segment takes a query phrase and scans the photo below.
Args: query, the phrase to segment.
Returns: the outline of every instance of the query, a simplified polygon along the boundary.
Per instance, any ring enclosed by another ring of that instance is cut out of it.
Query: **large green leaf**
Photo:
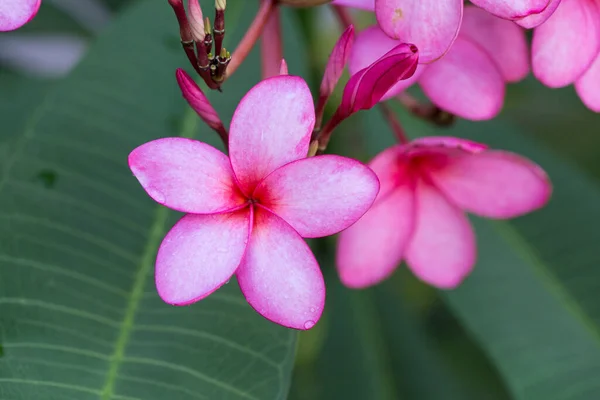
[[[152,138],[177,135],[191,137],[202,131],[206,138],[214,136],[184,104],[174,81],[174,69],[186,62],[177,40],[178,28],[166,2],[147,1],[133,6],[102,36],[76,71],[56,88],[30,116],[25,128],[14,135],[9,154],[0,162],[0,399],[80,399],[285,399],[295,350],[296,333],[265,321],[247,305],[233,282],[204,300],[189,307],[176,308],[165,305],[155,293],[152,273],[155,252],[162,238],[178,216],[154,204],[137,184],[126,164],[128,152]],[[259,79],[255,51],[247,65],[233,77],[215,103],[227,120],[244,92]],[[239,21],[230,20],[227,43],[236,43],[245,27],[255,11],[257,5],[238,1],[230,5],[230,17],[241,16]]]

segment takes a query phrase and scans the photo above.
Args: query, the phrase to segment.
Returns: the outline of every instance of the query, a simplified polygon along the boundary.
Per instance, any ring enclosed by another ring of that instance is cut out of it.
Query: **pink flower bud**
[[[418,50],[416,46],[411,44],[402,43],[391,50],[371,65],[359,71],[351,77],[344,90],[342,101],[337,113],[342,120],[350,115],[360,110],[366,110],[372,108],[398,81],[410,78],[414,73],[417,67],[419,56]]]
[[[221,135],[224,134],[226,137],[226,131],[217,113],[210,103],[208,99],[190,76],[183,69],[177,69],[176,73],[176,77],[184,98],[206,124]]]
[[[321,85],[320,90],[320,95],[323,97],[328,98],[332,93],[342,74],[345,67],[353,45],[354,39],[354,28],[351,24],[339,38],[329,58]]]
[[[189,23],[190,25],[192,35],[195,42],[202,42],[205,36],[203,14],[198,0],[188,0]]]
[[[286,59],[282,59],[280,65],[280,70],[279,75],[289,75],[288,68],[288,66],[285,60]]]

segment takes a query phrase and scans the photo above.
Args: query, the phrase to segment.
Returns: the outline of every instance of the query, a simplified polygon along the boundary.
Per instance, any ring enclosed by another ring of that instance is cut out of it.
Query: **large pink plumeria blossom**
[[[34,18],[38,11],[41,4],[41,0],[0,0],[0,31],[11,31],[19,28]]]
[[[365,288],[388,278],[403,259],[417,277],[427,283],[442,289],[449,289],[457,287],[473,268],[476,258],[475,236],[465,212],[493,219],[513,218],[535,210],[546,204],[551,194],[551,185],[542,169],[529,160],[510,152],[487,149],[485,145],[461,139],[446,137],[428,137],[390,148],[379,154],[369,165],[380,178],[381,190],[372,208],[354,225],[340,234],[337,255],[338,271],[344,284],[353,288]]]
[[[398,95],[413,84],[418,83],[431,101],[440,108],[459,117],[471,120],[487,120],[497,116],[503,107],[506,83],[518,82],[529,74],[529,52],[524,30],[513,22],[496,17],[477,7],[470,6],[464,8],[464,17],[460,32],[450,50],[444,57],[428,65],[420,65],[411,78],[399,82],[386,93],[381,100],[386,100]],[[349,70],[352,75],[374,62],[382,55],[401,42],[390,38],[376,25],[358,33],[349,61]]]
[[[223,285],[235,274],[242,292],[251,306],[264,317],[286,327],[303,330],[312,328],[322,314],[325,298],[325,286],[319,266],[303,238],[313,238],[331,235],[349,227],[363,215],[372,204],[379,190],[378,178],[368,167],[352,159],[331,155],[306,158],[315,121],[313,100],[307,85],[300,77],[278,76],[262,81],[249,91],[237,107],[231,123],[229,138],[229,156],[202,142],[181,138],[164,138],[147,143],[135,149],[129,156],[130,168],[148,194],[157,202],[167,207],[187,213],[164,238],[157,254],[155,276],[158,293],[165,302],[175,305],[188,305],[206,297]]]
[[[574,83],[577,93],[586,106],[596,112],[600,112],[600,2],[596,0],[553,0],[552,5],[538,20],[544,23],[535,29],[532,44],[532,63],[534,76],[547,86],[554,88],[563,87]]]
[[[421,63],[429,63],[442,57],[450,48],[459,34],[460,27],[463,20],[463,0],[333,0],[334,4],[358,8],[375,12],[379,26],[390,38],[413,43],[421,50]],[[500,18],[515,21],[525,21],[529,28],[542,21],[538,16],[546,11],[554,0],[472,0],[473,3],[487,12]]]

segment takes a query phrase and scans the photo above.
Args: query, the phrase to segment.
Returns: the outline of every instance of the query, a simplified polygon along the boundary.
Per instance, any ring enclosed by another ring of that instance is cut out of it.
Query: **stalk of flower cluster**
[[[338,19],[338,20],[342,26],[343,30],[349,26],[354,24],[352,17],[346,8],[338,5],[332,5],[332,6],[334,13]]]
[[[182,46],[190,62],[196,71],[201,74],[200,68],[198,66],[198,60],[194,48],[194,41],[191,28],[188,20],[182,0],[167,0],[173,9],[180,28],[180,38]]]
[[[456,116],[443,110],[432,104],[424,104],[420,102],[412,96],[404,92],[395,97],[397,101],[414,115],[420,118],[430,122],[436,125],[444,127],[452,125],[456,120]]]
[[[230,63],[227,70],[227,77],[231,76],[239,67],[248,55],[255,44],[261,35],[268,21],[271,14],[275,9],[276,5],[275,0],[266,0],[261,3],[260,8],[254,20],[232,55]]]
[[[275,10],[271,15],[266,24],[261,39],[261,57],[262,75],[263,79],[278,75],[280,63],[283,57],[283,51],[281,37],[281,23],[279,10]]]
[[[213,34],[214,32],[215,54],[221,54],[223,40],[225,35],[225,16],[226,0],[215,0],[215,16]]]
[[[406,135],[406,133],[395,114],[388,105],[383,102],[379,104],[379,108],[390,126],[395,135],[401,144],[408,144],[409,140]]]

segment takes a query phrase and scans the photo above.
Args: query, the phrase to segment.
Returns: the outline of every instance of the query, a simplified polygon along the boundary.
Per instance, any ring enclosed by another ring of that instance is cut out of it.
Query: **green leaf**
[[[589,177],[531,140],[517,134],[518,130],[511,125],[499,121],[488,125],[486,133],[490,135],[490,144],[511,149],[532,158],[544,167],[552,179],[555,188],[553,198],[549,206],[543,210],[523,218],[504,222],[475,221],[479,244],[479,262],[474,273],[461,288],[446,295],[448,302],[480,340],[506,378],[517,399],[572,400],[594,399],[600,397],[600,382],[597,377],[600,370],[600,309],[597,305],[600,291],[600,271],[597,267],[600,261],[595,238],[599,237],[600,208],[600,189]],[[463,132],[473,132],[473,127],[465,124]]]
[[[492,368],[455,321],[447,317],[433,291],[417,284],[403,273],[377,287],[359,291],[346,288],[341,285],[330,263],[323,263],[328,266],[328,304],[322,325],[300,336],[299,356],[289,400],[363,399],[376,400],[426,399],[437,400],[502,400],[509,399]],[[427,306],[419,307],[405,295],[407,280],[409,285],[418,287],[419,295]]]
[[[34,111],[22,131],[9,134],[15,139],[8,155],[0,160],[0,340],[0,397],[8,399],[80,400],[95,399],[284,399],[287,393],[295,350],[296,333],[266,321],[248,306],[233,281],[204,300],[189,307],[166,306],[156,295],[153,280],[153,264],[157,245],[178,216],[155,204],[147,197],[127,167],[127,154],[135,147],[154,138],[177,135],[191,137],[201,131],[203,139],[214,137],[182,100],[174,78],[175,68],[187,62],[178,42],[178,27],[166,2],[145,1],[129,9],[102,36],[76,71],[57,86]],[[255,51],[250,60],[225,86],[225,94],[212,93],[215,103],[226,122],[243,93],[259,80]],[[233,1],[227,43],[236,43],[256,10],[256,5]]]

